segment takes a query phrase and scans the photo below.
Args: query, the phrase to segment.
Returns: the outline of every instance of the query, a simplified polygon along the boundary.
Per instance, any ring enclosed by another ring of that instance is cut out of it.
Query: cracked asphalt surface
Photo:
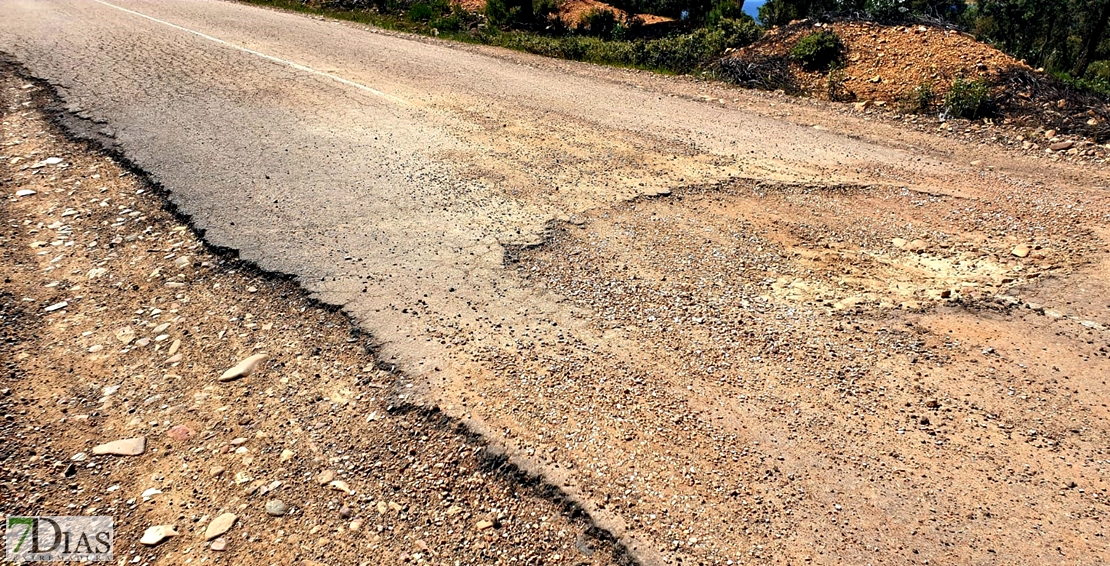
[[[341,306],[380,341],[380,357],[406,374],[395,393],[461,419],[577,501],[642,563],[1099,563],[1107,561],[1107,345],[1106,173],[1101,168],[1019,157],[1002,146],[943,138],[836,108],[677,78],[554,61],[492,49],[451,44],[226,2],[89,1],[41,2],[3,0],[0,49],[55,86],[75,117],[70,126],[111,146],[167,189],[173,202],[214,245],[232,248],[264,269],[291,274],[317,298]]]

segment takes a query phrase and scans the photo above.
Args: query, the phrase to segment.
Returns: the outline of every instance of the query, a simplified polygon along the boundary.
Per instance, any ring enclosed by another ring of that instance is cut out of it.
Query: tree
[[[1081,50],[1072,71],[1073,77],[1083,77],[1105,34],[1110,16],[1110,0],[1103,0],[1097,14],[1086,27]]]

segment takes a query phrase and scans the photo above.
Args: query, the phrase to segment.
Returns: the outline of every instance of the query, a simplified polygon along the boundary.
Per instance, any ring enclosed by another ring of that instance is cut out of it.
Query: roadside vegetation
[[[288,0],[244,0],[249,2],[354,21],[384,28],[513,49],[550,57],[678,74],[702,74],[751,87],[806,92],[837,101],[857,100],[845,71],[847,44],[829,26],[801,36],[785,56],[738,60],[728,55],[761,39],[769,29],[807,18],[817,21],[867,20],[894,25],[910,24],[962,30],[1035,68],[1043,68],[1057,87],[1110,101],[1110,40],[1106,40],[1110,0],[1060,0],[1047,10],[1043,0],[769,0],[759,8],[759,22],[743,12],[743,0],[552,0]],[[987,117],[1001,108],[993,98],[1009,87],[974,76],[961,76],[938,83],[928,79],[905,89],[894,105],[902,111],[920,113],[937,112],[969,118]],[[822,74],[821,92],[799,88],[792,78],[797,68]]]

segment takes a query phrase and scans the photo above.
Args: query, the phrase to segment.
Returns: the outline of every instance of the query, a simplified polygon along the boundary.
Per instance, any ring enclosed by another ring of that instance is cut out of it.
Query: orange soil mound
[[[785,56],[801,38],[821,28],[833,30],[845,45],[844,71],[846,88],[858,100],[895,101],[922,82],[933,82],[935,92],[944,92],[956,77],[983,78],[993,82],[1016,69],[1031,70],[1021,62],[960,32],[925,26],[884,26],[869,22],[852,21],[827,24],[800,22],[771,30],[759,41],[735,53],[733,57],[744,58],[755,56]],[[826,72],[807,71],[791,63],[791,74],[799,89],[817,96],[827,97]]]

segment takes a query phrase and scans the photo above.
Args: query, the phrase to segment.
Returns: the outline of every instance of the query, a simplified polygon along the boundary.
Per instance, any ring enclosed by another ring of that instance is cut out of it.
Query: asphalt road
[[[799,375],[903,376],[915,404],[955,392],[944,379],[919,387],[902,340],[881,346],[908,358],[851,365],[843,355],[780,356],[784,342],[845,348],[864,358],[876,349],[851,344],[845,324],[874,339],[922,305],[901,300],[968,283],[1000,293],[1015,285],[1007,247],[1040,234],[1070,252],[1056,267],[1095,261],[1092,248],[1078,248],[1065,211],[1056,231],[959,224],[947,207],[987,205],[1030,187],[1072,190],[1049,204],[1055,212],[1077,198],[1098,209],[1081,188],[1104,184],[1099,172],[1013,159],[1000,148],[969,146],[811,105],[677,78],[552,61],[490,49],[456,45],[226,2],[2,0],[0,49],[55,86],[74,113],[164,187],[210,243],[234,249],[263,268],[290,274],[323,301],[340,305],[381,342],[383,355],[407,375],[399,393],[462,418],[576,499],[643,562],[742,560],[907,563],[922,559],[990,562],[999,548],[1037,561],[1056,554],[994,524],[969,524],[968,509],[982,507],[989,478],[906,481],[880,474],[881,487],[858,484],[871,467],[844,450],[866,445],[867,458],[898,458],[897,405],[871,402],[882,441],[859,441],[853,412],[836,405],[856,389],[797,381]],[[961,230],[973,234],[990,282],[971,277],[957,258],[853,270],[800,263],[814,250],[860,246],[856,261],[900,235],[942,241]],[[1055,537],[1095,536],[1104,507],[1049,529]],[[863,323],[815,310],[828,298],[874,305]],[[944,470],[953,455],[922,439],[912,469]],[[861,500],[851,529],[834,519],[842,506],[838,485]],[[802,433],[783,419],[806,401],[817,414]],[[686,293],[694,297],[671,327],[654,321]],[[723,324],[721,333],[687,339],[680,323],[700,324]],[[957,518],[940,527],[918,523],[930,504]],[[1073,455],[1091,462],[1101,431]],[[703,353],[718,346],[728,363],[701,364]],[[772,374],[791,392],[768,402]],[[935,491],[953,482],[965,486],[941,504]],[[1030,488],[1031,500],[1048,502],[1057,490]],[[1060,515],[1094,506],[1084,501],[1055,507]],[[1097,540],[1074,551],[1086,558],[1099,556]],[[974,157],[996,166],[992,172],[967,165]],[[614,295],[639,296],[639,307],[613,300]],[[727,390],[721,368],[739,380]],[[735,297],[713,289],[752,289]],[[687,217],[689,226],[662,226]]]

